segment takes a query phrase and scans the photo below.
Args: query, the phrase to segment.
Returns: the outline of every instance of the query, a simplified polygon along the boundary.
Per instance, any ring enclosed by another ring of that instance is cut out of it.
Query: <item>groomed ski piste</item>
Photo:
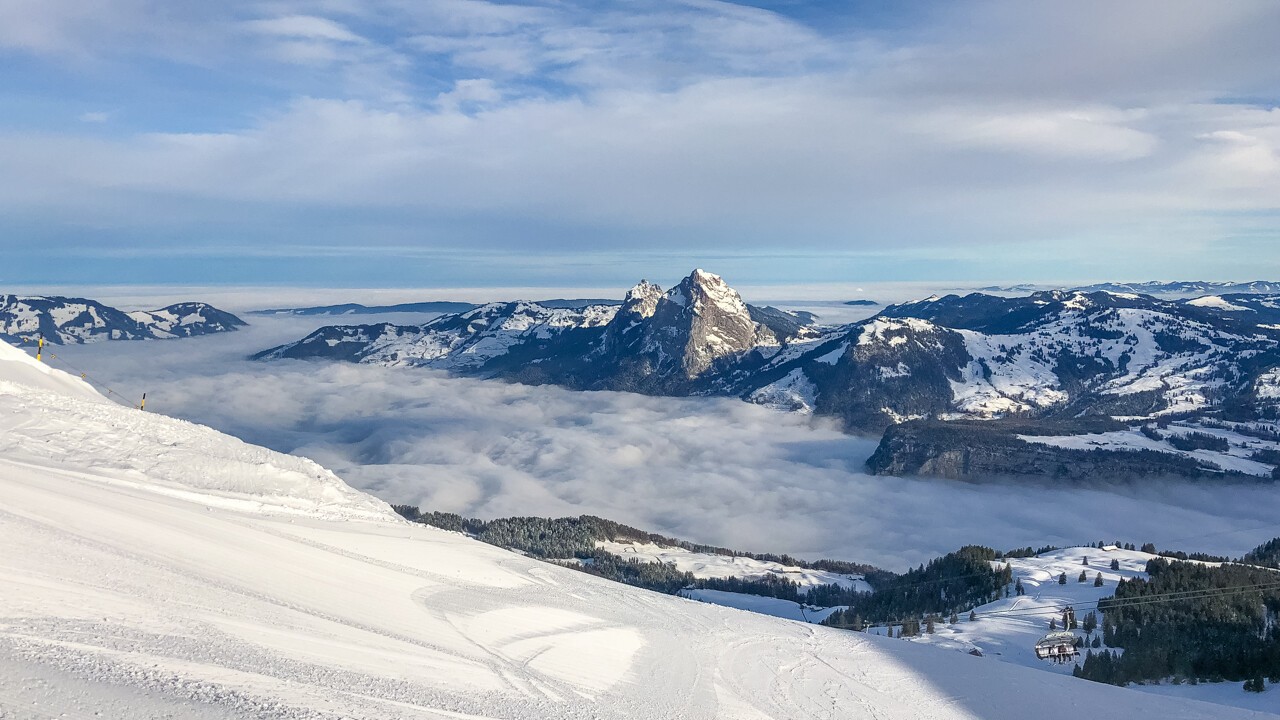
[[[0,345],[0,666],[0,716],[7,718],[598,718],[931,718],[1247,718],[1265,714],[1107,686],[938,648],[782,620],[630,588],[500,550],[456,534],[400,521],[384,503],[355,490],[313,462],[261,449],[196,425],[110,403],[77,378],[44,367],[12,347]]]

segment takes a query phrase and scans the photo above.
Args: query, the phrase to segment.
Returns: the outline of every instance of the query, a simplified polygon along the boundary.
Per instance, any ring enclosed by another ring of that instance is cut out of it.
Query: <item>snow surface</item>
[[[1261,399],[1272,400],[1280,398],[1280,368],[1273,368],[1260,375],[1255,382],[1255,389],[1257,396]]]
[[[1257,351],[1243,348],[1261,348],[1258,340],[1218,331],[1204,324],[1145,309],[1119,308],[1094,311],[1087,297],[1076,293],[1067,305],[1074,310],[1027,333],[998,335],[959,330],[972,359],[959,382],[951,382],[956,409],[980,417],[992,417],[1015,411],[1024,411],[1066,403],[1069,399],[1055,372],[1058,357],[1099,358],[1124,371],[1091,388],[1104,394],[1124,395],[1142,392],[1159,392],[1169,404],[1157,414],[1171,414],[1201,410],[1210,405],[1210,399],[1223,384],[1224,369],[1238,369],[1237,361]],[[1188,349],[1166,350],[1160,342],[1175,337],[1187,343]]]
[[[1210,295],[1188,300],[1187,304],[1193,306],[1211,308],[1226,311],[1247,311],[1248,308],[1233,304],[1221,297]]]
[[[901,642],[781,620],[637,590],[523,557],[454,534],[399,521],[378,501],[351,490],[330,474],[310,475],[280,456],[202,428],[50,389],[47,370],[6,357],[0,407],[6,443],[0,449],[0,659],[0,708],[16,717],[217,718],[833,718],[1023,718],[1031,706],[1039,718],[1241,718],[1257,716],[1227,707],[1153,696]],[[231,492],[258,502],[225,503]]]
[[[1066,402],[1068,394],[1060,390],[1059,380],[1053,368],[1054,362],[1020,352],[1020,344],[1025,336],[1009,335],[986,335],[971,331],[959,330],[967,351],[973,359],[964,367],[961,381],[950,381],[954,406],[960,411],[984,417],[991,417],[1008,413],[1042,408]]]
[[[1204,449],[1187,451],[1176,448],[1165,439],[1155,440],[1144,435],[1137,427],[1119,431],[1063,436],[1017,435],[1019,439],[1032,443],[1082,450],[1149,450],[1184,456],[1221,469],[1270,478],[1274,466],[1251,459],[1252,454],[1259,450],[1280,450],[1280,443],[1259,439],[1225,429],[1206,427],[1193,423],[1176,423],[1157,431],[1163,437],[1196,433],[1210,435],[1227,440],[1230,448],[1224,452]]]
[[[699,579],[728,578],[760,579],[769,576],[780,576],[798,584],[801,593],[814,586],[833,584],[867,593],[872,589],[860,575],[850,575],[785,565],[777,562],[757,560],[749,557],[702,553],[649,543],[598,541],[596,547],[626,559],[637,559],[643,562],[668,564],[683,572],[689,572]]]
[[[56,370],[43,363],[36,362],[23,351],[4,342],[0,342],[0,393],[40,391],[73,397],[83,401],[102,403],[108,402],[84,380]]]
[[[1011,565],[1015,581],[1022,580],[1026,595],[1001,599],[977,608],[978,619],[970,622],[966,613],[955,625],[943,623],[937,625],[935,634],[909,638],[913,644],[925,644],[965,653],[977,649],[988,658],[1067,676],[1072,672],[1072,664],[1061,665],[1037,659],[1033,649],[1036,642],[1047,633],[1049,619],[1056,618],[1061,624],[1061,608],[1069,605],[1077,609],[1077,622],[1083,622],[1085,616],[1100,599],[1112,596],[1119,579],[1146,578],[1145,564],[1156,555],[1110,547],[1106,549],[1074,547],[1051,551],[1035,557],[995,561],[993,567],[1002,569],[1006,562]],[[1245,693],[1239,683],[1227,683],[1190,685],[1152,684],[1130,686],[1136,690],[1187,699],[1196,699],[1272,713],[1280,713],[1280,689],[1270,684],[1263,694]],[[1100,572],[1104,582],[1103,587],[1094,587],[1094,580]],[[1067,575],[1066,585],[1057,584],[1061,572]],[[1112,559],[1119,561],[1119,570],[1110,570]],[[1082,569],[1086,574],[1086,582],[1077,582]],[[1001,616],[1001,612],[1022,614]],[[1081,628],[1075,633],[1086,636]],[[1042,609],[1043,614],[1029,614]],[[871,629],[874,634],[884,629]]]
[[[799,622],[820,623],[835,612],[848,606],[840,606],[824,608],[801,604],[783,599],[715,590],[690,588],[681,591],[680,596],[694,600]]]
[[[754,403],[775,409],[811,415],[816,404],[817,390],[802,368],[795,368],[782,378],[758,389],[750,394],[749,400]]]

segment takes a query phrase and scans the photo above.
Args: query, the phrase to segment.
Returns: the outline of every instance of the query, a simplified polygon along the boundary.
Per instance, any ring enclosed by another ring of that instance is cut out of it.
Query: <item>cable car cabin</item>
[[[1047,635],[1037,642],[1035,650],[1037,659],[1046,659],[1061,663],[1067,662],[1078,656],[1079,652],[1075,645],[1076,637],[1072,632],[1056,632]]]

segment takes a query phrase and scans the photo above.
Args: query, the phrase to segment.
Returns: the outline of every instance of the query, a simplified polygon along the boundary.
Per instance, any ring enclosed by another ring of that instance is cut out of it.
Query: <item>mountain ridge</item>
[[[1051,290],[1014,298],[981,293],[939,296],[889,306],[872,318],[845,326],[820,327],[810,317],[749,305],[719,276],[698,269],[669,290],[641,280],[620,305],[573,311],[546,309],[530,303],[494,304],[418,326],[326,326],[302,340],[258,353],[256,359],[320,357],[395,365],[421,365],[528,384],[555,384],[578,390],[623,390],[655,395],[729,396],[776,408],[837,418],[848,433],[880,433],[909,421],[983,420],[998,428],[1014,426],[1001,421],[1034,418],[1053,425],[1080,416],[1148,419],[1210,416],[1245,421],[1280,415],[1280,295],[1206,296],[1199,300],[1173,300],[1126,292]],[[1084,451],[1060,445],[1027,449],[1046,468],[1072,462]],[[963,464],[909,462],[882,466],[922,473],[956,474]],[[1269,474],[1261,468],[1225,457],[1226,470],[1208,471],[1212,477]],[[1177,474],[1200,476],[1211,464],[1161,458]],[[1123,450],[1133,444],[1107,442],[1099,454]],[[1093,463],[1099,472],[1131,463]]]
[[[91,299],[57,296],[34,296],[0,295],[0,341],[17,342],[41,335],[48,344],[77,344],[107,340],[171,339],[234,331],[248,324],[236,316],[202,302],[176,303],[157,310],[126,312]]]

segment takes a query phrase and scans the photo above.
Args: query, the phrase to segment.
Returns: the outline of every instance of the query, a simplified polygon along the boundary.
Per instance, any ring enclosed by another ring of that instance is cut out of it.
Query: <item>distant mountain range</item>
[[[296,308],[279,308],[258,310],[251,313],[258,315],[321,316],[366,315],[398,313],[430,313],[451,314],[462,313],[480,306],[474,303],[445,301],[427,301],[423,302],[368,306],[354,303]],[[560,309],[580,309],[595,305],[607,306],[612,305],[620,305],[622,301],[611,299],[567,299],[558,298],[533,302],[543,308]]]
[[[108,340],[169,339],[233,331],[247,324],[239,318],[205,303],[195,302],[178,303],[158,310],[125,312],[93,300],[55,296],[30,296],[0,295],[0,338],[8,342],[16,342],[41,335],[50,344],[75,344]]]
[[[1128,431],[1119,418],[1141,425],[1141,418],[1249,422],[1280,416],[1280,295],[1225,294],[1178,301],[1119,291],[1047,291],[1014,298],[981,293],[940,297],[890,306],[869,320],[838,327],[819,327],[812,316],[749,305],[719,277],[698,269],[669,291],[643,281],[630,291],[622,305],[564,309],[519,302],[492,304],[418,325],[326,326],[300,341],[261,352],[257,359],[312,358],[442,368],[465,374],[586,389],[626,390],[651,394],[735,396],[762,405],[838,418],[849,432],[890,431],[872,470],[960,476],[1006,473],[1085,478],[1106,473],[1211,476],[1268,476],[1280,460],[1280,444],[1272,463],[1244,459],[1246,442],[1201,454],[1177,449],[1178,440],[1149,446],[1115,438],[1084,448],[1054,440],[1027,440],[1024,436],[1065,436]],[[1129,454],[1119,460],[1082,465],[1080,452],[1133,450],[1140,446],[1165,455],[1138,468]],[[988,443],[983,459],[964,450],[966,439]],[[936,423],[983,421],[941,434]],[[1008,451],[1009,446],[1035,446],[1028,455]],[[1001,458],[1027,460],[1023,468]],[[1102,425],[1080,422],[1097,417]]]
[[[1182,296],[1231,293],[1236,294],[1280,294],[1280,282],[1266,281],[1236,282],[1206,281],[1149,281],[1136,283],[1115,283],[1111,282],[1065,288],[1072,291],[1125,293],[1155,295],[1175,295]],[[1023,283],[1003,286],[991,286],[980,288],[980,292],[1030,293],[1047,288],[1041,285]]]

